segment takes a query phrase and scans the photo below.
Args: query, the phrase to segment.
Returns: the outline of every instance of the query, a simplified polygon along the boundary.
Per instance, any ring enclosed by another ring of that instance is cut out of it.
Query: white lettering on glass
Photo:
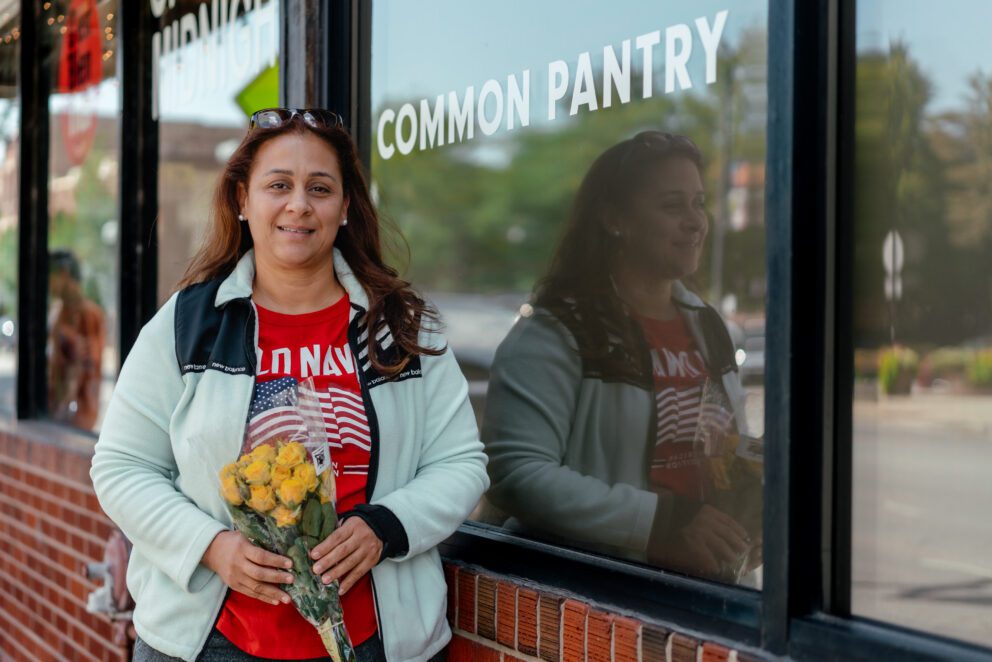
[[[701,50],[704,55],[705,85],[717,83],[719,46],[729,17],[729,10],[721,10],[712,17],[700,16],[691,23],[678,23],[604,46],[601,52],[585,51],[576,55],[574,63],[560,58],[547,63],[546,96],[547,121],[559,120],[558,106],[568,107],[570,116],[632,102],[635,61],[641,66],[641,99],[648,99],[655,95],[654,80],[664,75],[664,94],[693,89],[692,57]],[[503,125],[507,131],[529,126],[532,96],[530,68],[503,78],[484,81],[477,98],[474,85],[466,86],[463,93],[453,90],[402,104],[399,109],[383,108],[379,114],[376,141],[380,156],[384,159],[410,154],[415,147],[427,150],[476,139],[476,125],[483,136],[493,136]],[[164,39],[153,37],[153,50],[170,37],[167,30]],[[655,48],[663,43],[664,60],[655,57]],[[247,7],[253,0],[230,0],[235,4],[242,1]]]

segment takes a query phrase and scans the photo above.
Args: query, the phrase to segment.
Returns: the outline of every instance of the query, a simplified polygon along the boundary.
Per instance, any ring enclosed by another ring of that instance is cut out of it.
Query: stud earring
[[[238,218],[240,222],[247,222],[248,219],[242,214],[239,213]]]
[[[348,219],[346,218],[344,218],[341,224],[341,226],[346,226],[348,223]]]

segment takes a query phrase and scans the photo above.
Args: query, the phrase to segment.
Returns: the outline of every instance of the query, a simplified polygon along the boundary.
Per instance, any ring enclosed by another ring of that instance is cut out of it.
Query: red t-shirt
[[[365,501],[371,446],[370,433],[353,356],[347,338],[350,304],[346,294],[341,300],[326,309],[299,315],[280,314],[258,306],[259,346],[256,381],[258,385],[275,380],[300,380],[313,377],[327,430],[337,488],[337,512],[342,513]],[[315,628],[300,615],[292,604],[276,606],[230,590],[216,625],[217,629],[241,650],[255,656],[279,659],[298,659],[326,657],[327,653]],[[361,644],[378,630],[370,574],[366,574],[341,598],[345,623],[353,645]],[[256,388],[256,399],[264,395],[265,389]]]
[[[693,447],[703,390],[708,374],[705,362],[683,318],[680,314],[672,320],[659,320],[637,316],[650,348],[655,390],[657,417],[656,442],[652,456],[650,480],[653,487],[667,489],[678,495],[696,500],[701,499],[703,486],[698,456]]]

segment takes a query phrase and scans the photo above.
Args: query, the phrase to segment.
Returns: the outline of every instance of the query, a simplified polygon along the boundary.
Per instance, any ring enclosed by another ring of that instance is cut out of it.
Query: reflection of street
[[[0,412],[14,412],[16,385],[15,375],[16,363],[16,351],[12,349],[10,350],[0,348]]]
[[[992,431],[992,397],[918,395],[855,404],[853,559],[853,610],[857,614],[987,645],[992,644]]]

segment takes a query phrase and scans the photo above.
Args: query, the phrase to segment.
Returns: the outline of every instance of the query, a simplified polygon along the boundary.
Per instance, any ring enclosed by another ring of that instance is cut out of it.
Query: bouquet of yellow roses
[[[287,556],[293,561],[293,583],[282,585],[301,615],[316,628],[331,658],[336,662],[354,662],[355,654],[344,623],[337,581],[327,586],[312,571],[311,550],[334,530],[337,524],[335,483],[320,405],[314,393],[312,379],[296,384],[292,377],[261,385],[255,399],[240,458],[220,471],[221,492],[228,505],[235,528],[253,543],[271,552]]]

